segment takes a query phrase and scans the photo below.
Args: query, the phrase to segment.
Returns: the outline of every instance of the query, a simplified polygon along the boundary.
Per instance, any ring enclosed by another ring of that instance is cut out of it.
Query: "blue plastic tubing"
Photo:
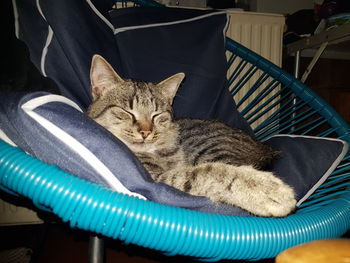
[[[114,192],[64,172],[57,167],[46,164],[16,148],[0,140],[0,184],[3,188],[17,193],[33,200],[36,205],[40,207],[44,206],[60,217],[65,222],[69,222],[71,227],[95,232],[116,239],[165,252],[171,255],[178,254],[200,258],[204,260],[237,259],[257,259],[274,257],[280,252],[287,248],[300,243],[312,240],[340,236],[350,228],[350,192],[346,193],[331,204],[310,213],[292,215],[284,218],[265,218],[228,216],[204,213],[163,205]]]

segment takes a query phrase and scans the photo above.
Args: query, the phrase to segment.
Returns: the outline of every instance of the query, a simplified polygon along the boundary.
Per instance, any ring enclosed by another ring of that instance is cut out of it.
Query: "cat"
[[[174,120],[172,108],[173,101],[179,87],[185,76],[185,73],[178,73],[158,83],[122,79],[105,59],[98,55],[93,55],[90,74],[91,82],[92,101],[87,110],[87,115],[105,128],[127,145],[138,158],[155,182],[165,183],[189,194],[199,196],[205,196],[214,202],[237,206],[257,216],[265,216],[282,217],[291,213],[295,207],[296,203],[294,190],[270,172],[264,171],[281,153],[258,141],[242,131],[213,120],[185,119]]]

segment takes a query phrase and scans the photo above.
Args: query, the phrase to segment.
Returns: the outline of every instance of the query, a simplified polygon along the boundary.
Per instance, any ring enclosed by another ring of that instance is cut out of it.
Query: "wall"
[[[346,121],[350,123],[350,108],[349,104],[350,98],[350,90],[348,69],[350,68],[350,60],[331,59],[321,58],[314,67],[305,83],[309,87],[329,103]],[[283,68],[290,73],[293,72],[294,57],[288,57],[283,62]],[[300,73],[303,73],[310,62],[311,58],[302,57],[300,61]]]
[[[250,0],[250,7],[251,11],[260,12],[270,13],[291,14],[295,12],[296,11],[303,9],[313,9],[315,0]]]

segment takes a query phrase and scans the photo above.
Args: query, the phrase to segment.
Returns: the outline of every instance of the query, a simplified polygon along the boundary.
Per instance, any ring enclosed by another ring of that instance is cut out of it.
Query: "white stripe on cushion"
[[[17,147],[17,145],[6,135],[4,131],[0,129],[0,139],[13,146]]]
[[[108,19],[101,14],[91,1],[92,0],[86,0],[86,1],[92,10],[106,25],[114,32],[114,28],[112,24],[110,23]]]
[[[49,25],[48,26],[48,33],[45,44],[42,51],[40,66],[41,71],[44,76],[47,77],[45,69],[45,65],[46,57],[48,50],[48,48],[51,43],[53,36],[53,31]],[[36,5],[39,12],[43,19],[46,21],[46,19],[42,11],[40,4],[40,0],[36,0]]]
[[[16,0],[12,0],[12,3],[14,15],[15,33],[15,34],[17,38],[18,40],[19,38],[19,27],[18,16],[18,12]]]
[[[22,109],[24,105],[26,105],[25,107],[30,110],[33,110],[38,107],[50,102],[60,102],[68,105],[72,107],[81,112],[83,112],[83,111],[76,103],[69,99],[63,96],[59,95],[49,94],[51,95],[46,95],[32,99],[29,101],[23,104],[22,107]]]
[[[46,56],[47,56],[48,48],[51,43],[53,36],[53,31],[49,25],[48,27],[48,34],[45,45],[42,51],[41,61],[40,66],[42,73],[46,78],[47,76],[45,68]]]
[[[118,28],[114,30],[114,34],[117,34],[122,32],[131,30],[147,28],[163,26],[173,25],[190,22],[213,16],[217,15],[226,14],[228,14],[224,11],[220,11],[220,12],[211,13],[194,17],[192,18],[175,21],[160,23],[148,24],[144,25],[130,26]]]

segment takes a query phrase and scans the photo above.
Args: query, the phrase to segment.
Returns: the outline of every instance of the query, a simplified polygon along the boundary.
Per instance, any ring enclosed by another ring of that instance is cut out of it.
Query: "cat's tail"
[[[282,217],[291,213],[295,208],[296,202],[294,190],[271,172],[261,171],[256,169],[251,166],[236,166],[219,163],[203,163],[196,166],[182,167],[170,170],[160,175],[156,180],[170,185],[180,190],[196,196],[205,196],[217,203],[223,203],[239,207],[259,216],[266,216]]]

